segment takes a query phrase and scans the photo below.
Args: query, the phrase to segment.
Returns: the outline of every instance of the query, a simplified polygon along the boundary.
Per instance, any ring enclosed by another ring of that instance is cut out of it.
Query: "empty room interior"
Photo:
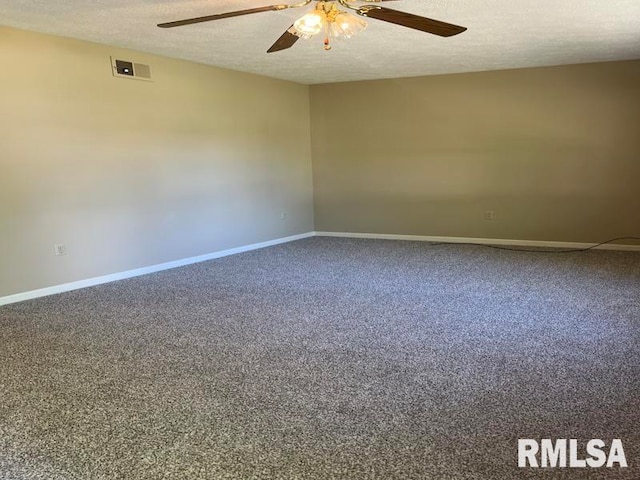
[[[638,479],[640,474],[640,5],[637,0],[505,1],[338,0],[267,6],[251,0],[164,0],[32,2],[0,1],[0,480],[310,479],[453,480],[570,479]]]

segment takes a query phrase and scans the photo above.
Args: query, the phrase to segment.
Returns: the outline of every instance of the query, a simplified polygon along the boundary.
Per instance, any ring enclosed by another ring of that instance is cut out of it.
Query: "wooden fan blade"
[[[289,32],[289,28],[284,34],[279,37],[276,41],[267,51],[267,53],[271,53],[287,49],[293,46],[300,37],[297,36]]]
[[[382,7],[361,7],[357,12],[363,16],[373,18],[429,33],[445,37],[456,35],[465,31],[467,28],[411,14]]]
[[[244,15],[263,12],[282,10],[288,7],[285,5],[273,5],[269,6],[259,7],[249,9],[205,16],[182,20],[163,23],[156,25],[161,28],[169,28],[205,22],[227,18]]]

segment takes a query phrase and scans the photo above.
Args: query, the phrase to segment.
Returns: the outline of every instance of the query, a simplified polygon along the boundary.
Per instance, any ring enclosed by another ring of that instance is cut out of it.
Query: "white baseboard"
[[[302,234],[285,237],[263,242],[229,249],[198,256],[135,269],[53,286],[6,296],[0,298],[0,306],[23,301],[97,285],[139,276],[223,257],[285,243],[314,236],[314,231]]]
[[[595,244],[589,243],[504,239],[430,236],[388,234],[334,232],[315,231],[234,248],[202,255],[136,269],[53,286],[6,296],[0,298],[0,306],[88,287],[179,267],[236,254],[315,236],[326,237],[402,240],[460,244],[469,243],[485,245],[494,245],[528,247],[538,247],[572,249],[578,249],[589,248]],[[632,251],[640,252],[640,245],[606,244],[595,247],[596,249],[609,250]]]
[[[418,241],[440,243],[455,243],[462,244],[466,243],[485,245],[550,248],[573,249],[582,249],[591,247],[596,243],[587,243],[567,242],[528,240],[505,239],[477,238],[463,237],[426,236],[412,235],[386,234],[364,233],[330,232],[315,231],[314,236],[352,238],[377,239]],[[612,243],[597,246],[593,249],[609,250],[632,251],[636,251],[640,252],[640,245],[629,245]]]

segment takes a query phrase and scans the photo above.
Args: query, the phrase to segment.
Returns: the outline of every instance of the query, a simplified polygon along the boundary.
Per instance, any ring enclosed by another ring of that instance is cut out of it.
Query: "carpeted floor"
[[[0,479],[57,480],[148,479],[489,479],[640,479],[640,253],[604,251],[564,254],[525,253],[456,245],[431,246],[417,242],[313,238],[160,273],[12,305],[0,307]],[[629,467],[625,469],[517,469],[517,438],[622,439]]]

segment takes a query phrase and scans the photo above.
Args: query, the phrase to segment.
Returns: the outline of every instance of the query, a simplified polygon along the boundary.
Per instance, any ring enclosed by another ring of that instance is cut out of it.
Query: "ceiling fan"
[[[296,21],[267,51],[269,53],[284,50],[293,46],[299,38],[308,38],[320,33],[325,33],[324,44],[325,50],[330,50],[330,38],[349,38],[366,28],[367,22],[341,9],[338,5],[355,12],[360,17],[372,18],[444,37],[456,35],[465,31],[466,27],[451,24],[436,20],[379,6],[374,4],[393,0],[320,0],[315,2],[315,8]],[[279,4],[217,14],[157,24],[162,28],[171,28],[250,14],[304,7],[314,0],[305,0],[295,4]],[[353,2],[364,5],[355,6]]]

